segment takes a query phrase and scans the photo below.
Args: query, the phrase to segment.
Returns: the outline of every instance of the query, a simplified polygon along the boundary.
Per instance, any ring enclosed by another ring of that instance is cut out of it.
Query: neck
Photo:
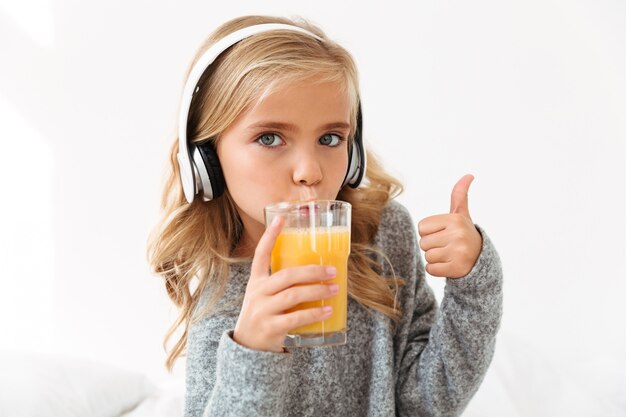
[[[240,240],[237,244],[233,252],[232,256],[240,258],[253,258],[254,252],[256,246],[252,243],[246,238],[246,234],[244,233]]]
[[[256,247],[264,231],[264,226],[259,224],[260,225],[253,225],[247,224],[244,220],[244,227],[242,235],[233,252],[233,256],[238,257],[253,258]]]

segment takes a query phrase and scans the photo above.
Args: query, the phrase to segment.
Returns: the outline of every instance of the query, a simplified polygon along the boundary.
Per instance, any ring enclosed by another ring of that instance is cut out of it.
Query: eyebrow
[[[271,129],[275,129],[287,131],[294,132],[298,130],[296,126],[292,124],[279,122],[267,121],[262,121],[253,124],[248,127],[250,129],[262,128]],[[349,129],[350,125],[344,122],[333,122],[321,126],[320,129],[322,130],[338,128],[342,128]]]

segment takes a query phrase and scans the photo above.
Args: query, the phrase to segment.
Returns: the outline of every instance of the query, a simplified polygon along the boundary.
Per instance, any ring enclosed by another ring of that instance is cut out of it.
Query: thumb
[[[460,179],[455,185],[452,191],[451,200],[450,213],[457,213],[467,215],[465,216],[470,217],[468,205],[468,192],[470,185],[474,179],[474,176],[470,174],[467,174]]]
[[[272,220],[271,224],[267,227],[257,245],[251,267],[251,276],[260,277],[266,276],[269,274],[271,262],[271,254],[276,241],[281,231],[284,224],[284,217],[278,216]]]

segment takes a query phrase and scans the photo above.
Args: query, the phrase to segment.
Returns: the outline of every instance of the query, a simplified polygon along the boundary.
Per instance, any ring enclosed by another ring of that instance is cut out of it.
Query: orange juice
[[[347,308],[347,264],[350,251],[350,229],[345,226],[332,226],[330,227],[317,227],[313,229],[303,229],[285,228],[278,237],[272,252],[271,261],[271,267],[272,273],[288,267],[315,264],[327,266],[335,266],[337,270],[337,276],[333,279],[319,282],[325,284],[335,283],[340,287],[337,296],[317,301],[302,303],[287,311],[292,311],[329,305],[333,307],[333,312],[329,319],[296,328],[290,331],[289,334],[309,335],[322,334],[346,330]],[[298,285],[311,285],[307,283]]]

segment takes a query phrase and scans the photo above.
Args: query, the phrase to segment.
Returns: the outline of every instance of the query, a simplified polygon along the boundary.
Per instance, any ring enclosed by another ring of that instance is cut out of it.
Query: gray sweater
[[[189,328],[186,371],[185,417],[218,416],[459,416],[481,383],[493,355],[502,309],[502,268],[499,256],[484,229],[474,224],[484,239],[481,254],[469,274],[456,280],[447,278],[443,299],[439,309],[431,289],[426,282],[414,223],[405,207],[392,200],[385,208],[374,243],[383,249],[393,266],[394,273],[406,281],[397,296],[404,315],[394,332],[388,317],[349,298],[347,344],[338,346],[292,349],[286,353],[255,351],[239,345],[232,338],[250,271],[251,261],[231,265],[228,286],[215,312]],[[391,268],[383,261],[383,275],[391,275]]]

